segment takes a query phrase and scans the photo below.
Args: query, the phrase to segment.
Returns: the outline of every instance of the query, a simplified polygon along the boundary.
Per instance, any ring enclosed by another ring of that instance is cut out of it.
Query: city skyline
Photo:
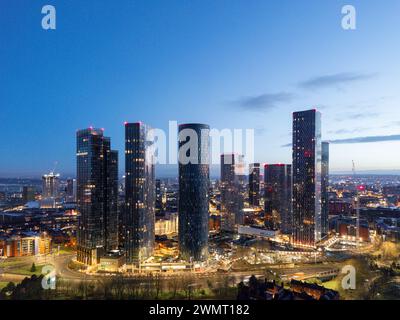
[[[212,128],[253,128],[255,132],[255,163],[290,163],[290,112],[316,107],[323,112],[322,137],[330,143],[330,172],[351,172],[351,161],[356,160],[358,172],[381,170],[390,171],[400,170],[396,155],[399,144],[398,102],[396,80],[400,74],[396,61],[400,49],[397,42],[383,41],[380,34],[395,38],[395,15],[400,5],[395,1],[387,1],[384,5],[354,1],[359,13],[358,30],[346,31],[340,27],[341,0],[322,4],[317,1],[295,4],[286,0],[279,4],[256,1],[247,6],[240,0],[228,7],[211,1],[185,3],[171,1],[167,6],[160,3],[156,8],[121,0],[120,10],[111,10],[107,4],[98,4],[95,9],[86,3],[75,5],[54,1],[58,14],[57,30],[48,34],[40,28],[40,6],[20,1],[3,1],[0,13],[3,26],[0,35],[8,44],[1,53],[5,74],[10,75],[0,91],[3,101],[1,117],[4,140],[0,162],[0,177],[40,176],[58,163],[58,170],[64,178],[75,173],[73,135],[77,128],[93,126],[106,128],[107,135],[113,137],[114,148],[122,154],[124,147],[124,121],[143,121],[156,128],[167,129],[168,121],[208,123]],[[11,27],[15,12],[20,12],[19,23],[13,34],[7,32]],[[169,170],[157,170],[159,177],[178,171],[177,167]],[[96,10],[89,20],[84,18],[89,10]],[[102,40],[94,40],[96,34],[102,34]],[[210,167],[211,177],[218,171]],[[21,47],[30,48],[28,56]],[[300,19],[291,12],[301,13]],[[125,172],[122,164],[119,173]],[[153,21],[150,31],[148,21]]]
[[[91,301],[102,306],[119,299],[114,311],[126,304],[140,318],[239,317],[265,315],[265,308],[284,301],[318,301],[379,300],[400,300],[400,272],[400,97],[398,86],[400,75],[398,31],[400,0],[371,1],[317,0],[120,0],[116,2],[101,0],[0,0],[0,103],[1,143],[0,154],[0,301],[77,301]]]

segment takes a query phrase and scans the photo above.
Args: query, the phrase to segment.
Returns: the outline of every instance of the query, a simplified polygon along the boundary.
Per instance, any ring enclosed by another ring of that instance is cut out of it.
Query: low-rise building
[[[394,241],[396,242],[400,240],[400,218],[378,218],[375,223],[376,229],[379,235],[381,235],[386,240],[390,241]]]
[[[309,283],[295,280],[291,280],[290,285],[291,290],[296,293],[301,294],[305,293],[306,294],[316,300],[339,300],[339,294],[338,292],[313,283]]]
[[[240,300],[339,300],[339,292],[317,285],[294,280],[291,281],[290,285],[290,289],[286,288],[283,283],[279,284],[274,281],[260,280],[253,276],[249,280],[247,285],[243,282],[239,283],[238,288],[238,294],[237,299]]]
[[[16,257],[31,256],[51,253],[51,238],[45,233],[40,234],[30,233],[25,234],[17,235],[0,239],[0,255],[7,257]]]
[[[171,234],[178,233],[178,214],[176,213],[167,213],[164,217],[160,218],[157,219],[155,223],[155,235],[167,235]]]
[[[357,235],[357,228],[356,219],[353,217],[342,217],[336,220],[336,231],[339,235],[340,237],[349,238],[355,238]],[[370,241],[369,230],[368,222],[364,220],[360,220],[359,231],[359,236],[362,242],[363,241]]]
[[[258,237],[267,238],[271,239],[276,237],[279,233],[278,231],[270,230],[261,227],[255,226],[249,226],[239,225],[238,228],[238,233],[241,235],[251,236]]]
[[[120,269],[125,263],[125,256],[119,251],[113,251],[109,253],[100,258],[100,262],[98,268],[99,271],[110,272],[118,272]]]

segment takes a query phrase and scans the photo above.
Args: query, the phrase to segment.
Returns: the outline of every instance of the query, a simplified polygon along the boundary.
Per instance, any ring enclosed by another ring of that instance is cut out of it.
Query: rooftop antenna
[[[359,245],[359,233],[360,221],[359,214],[360,216],[359,199],[359,191],[358,187],[356,183],[356,168],[354,160],[352,160],[352,164],[353,178],[356,189],[355,203],[356,215],[356,242],[358,247]]]

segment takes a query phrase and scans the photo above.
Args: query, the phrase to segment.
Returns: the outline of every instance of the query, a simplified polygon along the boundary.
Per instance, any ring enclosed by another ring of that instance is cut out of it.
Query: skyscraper
[[[105,172],[106,176],[106,198],[105,202],[106,206],[105,225],[106,251],[114,250],[118,248],[119,243],[118,230],[119,213],[118,202],[118,151],[111,150],[109,140],[106,148],[106,152],[105,156],[106,166]]]
[[[235,180],[235,159],[234,154],[222,154],[221,157],[221,184],[220,182],[221,198],[222,230],[227,231],[233,232],[235,223],[235,198],[234,194],[237,193],[237,188]]]
[[[202,124],[183,124],[178,127],[179,135],[179,202],[178,206],[179,220],[179,244],[180,254],[183,259],[189,260],[202,261],[207,259],[208,255],[208,221],[209,215],[208,210],[209,202],[209,135],[210,129],[208,125]]]
[[[78,225],[77,237],[78,242],[77,249],[77,260],[87,265],[93,265],[98,263],[99,259],[106,251],[116,249],[118,244],[114,241],[117,239],[115,224],[117,220],[117,212],[114,205],[117,201],[115,191],[115,186],[117,183],[117,151],[110,151],[110,139],[103,136],[103,130],[90,128],[81,130],[77,132],[77,202],[80,215]]]
[[[316,243],[321,239],[321,144],[321,116],[319,112],[315,110],[307,110],[293,113],[293,133],[292,156],[293,162],[292,166],[293,172],[293,243],[299,245],[314,247]]]
[[[321,167],[322,165],[321,172],[321,200],[322,204],[321,225],[321,229],[322,237],[327,236],[329,231],[329,199],[328,195],[329,177],[329,142],[324,141],[322,144],[322,151],[321,160],[322,158]]]
[[[26,203],[30,201],[34,201],[35,199],[35,194],[36,190],[35,187],[31,186],[23,186],[22,198],[23,198],[24,203]]]
[[[241,192],[247,192],[248,175],[246,172],[246,168],[245,159],[244,155],[240,154],[235,154],[235,178],[237,183],[238,183],[240,193]]]
[[[249,181],[249,204],[253,206],[259,206],[260,204],[260,164],[258,163],[252,163],[254,164],[250,164]]]
[[[233,232],[235,228],[235,225],[243,223],[242,208],[243,210],[243,198],[241,192],[241,179],[244,174],[243,169],[243,156],[232,153],[221,155],[221,197],[222,223],[222,229],[226,231]]]
[[[66,200],[70,202],[75,202],[76,200],[76,180],[74,179],[68,178],[66,182]]]
[[[140,122],[125,124],[125,208],[125,247],[127,263],[136,264],[152,256],[154,248],[155,236],[155,177],[154,154],[154,138],[150,127]]]
[[[65,187],[66,196],[69,200],[70,199],[73,197],[73,179],[69,178],[66,181],[66,189]]]
[[[280,229],[283,234],[290,234],[292,230],[292,207],[291,203],[292,199],[292,187],[291,189],[292,180],[291,165],[281,164],[266,164],[264,167],[264,177],[265,199],[264,203],[265,215],[265,226],[270,230],[276,230]]]
[[[43,198],[54,198],[58,196],[59,183],[59,179],[60,175],[53,172],[48,173],[50,174],[46,174],[42,176],[42,180],[43,190],[42,194]]]
[[[163,185],[160,179],[156,179],[156,193],[155,212],[156,216],[160,217],[165,215],[163,204],[163,200],[164,190]]]
[[[221,154],[221,183],[230,183],[234,181],[235,181],[235,154],[231,153],[233,154]]]

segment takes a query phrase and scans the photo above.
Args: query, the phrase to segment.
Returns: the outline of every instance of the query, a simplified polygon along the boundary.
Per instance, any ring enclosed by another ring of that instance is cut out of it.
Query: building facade
[[[161,218],[156,219],[155,226],[155,234],[159,236],[165,235],[176,234],[178,233],[178,213],[167,213]]]
[[[31,233],[29,234],[25,234],[8,237],[4,238],[0,238],[0,256],[9,257],[19,257],[41,255],[51,254],[51,249],[52,239],[48,234],[44,233],[38,234]]]
[[[178,202],[179,224],[179,248],[181,257],[189,262],[190,260],[201,261],[206,260],[208,256],[208,220],[209,214],[208,210],[209,202],[209,135],[210,129],[208,125],[202,124],[183,124],[178,127],[179,135],[179,195]]]
[[[35,187],[31,186],[23,186],[22,198],[23,198],[24,203],[26,203],[31,201],[35,201],[35,195],[36,191]]]
[[[155,211],[156,217],[161,217],[165,215],[164,200],[164,185],[160,179],[157,179],[156,182],[156,194]]]
[[[252,206],[259,206],[260,204],[260,163],[252,163],[254,164],[250,164],[249,173],[249,204]]]
[[[322,234],[321,211],[321,114],[315,110],[307,110],[293,113],[293,141],[292,148],[293,190],[293,235],[292,240],[295,245],[300,245],[308,247],[315,247],[316,243],[321,239]]]
[[[327,236],[329,231],[329,195],[328,191],[329,183],[329,142],[323,141],[322,144],[321,167],[321,202],[322,206],[321,219],[321,232],[323,238]]]
[[[118,195],[118,170],[119,166],[118,151],[111,149],[110,141],[108,139],[106,149],[106,166],[105,170],[106,178],[106,188],[105,193],[106,197],[105,202],[106,208],[105,212],[106,212],[104,220],[105,220],[105,238],[106,252],[117,249],[119,244],[118,227],[119,218]]]
[[[67,202],[75,202],[76,200],[76,180],[74,179],[68,178],[66,182],[66,198]]]
[[[222,228],[224,231],[235,232],[235,226],[243,223],[243,216],[242,212],[243,206],[243,197],[241,193],[242,188],[243,166],[243,156],[232,153],[227,154],[222,154],[220,159],[221,167],[221,179],[220,183],[221,195]]]
[[[285,234],[291,234],[293,221],[292,212],[292,174],[291,165],[283,164],[266,164],[264,167],[264,186],[265,190],[264,209],[264,213],[265,225],[268,230],[279,230]]]
[[[141,122],[125,124],[125,229],[125,244],[126,260],[128,264],[136,264],[152,256],[154,250],[155,234],[155,203],[156,197],[155,190],[154,139],[151,128]]]
[[[115,187],[118,183],[118,164],[117,151],[111,151],[109,138],[104,137],[102,129],[87,128],[77,132],[77,205],[80,215],[78,220],[77,241],[77,260],[86,265],[94,265],[98,263],[101,256],[110,250],[116,249],[118,244],[115,241],[117,234],[116,222],[118,218],[115,206],[117,202],[115,191]]]
[[[60,175],[53,172],[48,173],[50,174],[46,174],[42,176],[42,183],[43,187],[42,197],[45,198],[55,198],[58,196],[59,186],[59,179]]]

